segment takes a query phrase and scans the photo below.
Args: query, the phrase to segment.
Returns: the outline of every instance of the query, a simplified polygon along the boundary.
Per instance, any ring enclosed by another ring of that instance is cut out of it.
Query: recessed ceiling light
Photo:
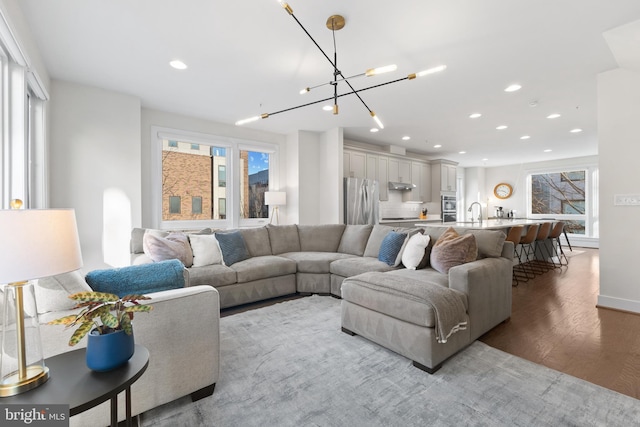
[[[473,113],[469,115],[469,118],[473,119],[481,117],[483,115],[480,113]]]
[[[495,128],[498,130],[503,130],[508,128],[508,126],[504,125],[500,125]]]
[[[459,154],[466,154],[466,151],[459,151]]]
[[[434,148],[440,148],[443,146],[440,144],[436,144],[438,145],[434,145]]]
[[[579,133],[583,131],[583,130],[579,128],[576,128],[569,131],[572,133]]]
[[[187,65],[183,62],[179,60],[174,60],[169,63],[171,67],[172,67],[179,70],[183,70],[187,68]]]
[[[520,90],[522,86],[518,84],[512,84],[503,90],[506,92],[514,92]]]
[[[553,151],[550,149],[545,149],[544,152],[547,153]]]
[[[406,141],[411,139],[411,137],[409,136],[404,136],[403,135],[402,140]]]
[[[487,161],[490,159],[486,158],[483,158],[482,161]]]
[[[370,132],[375,133],[379,131],[379,129],[377,128],[372,128],[371,127]]]
[[[560,117],[561,115],[557,113],[555,113],[548,115],[547,118],[550,119],[554,119]]]
[[[528,135],[524,135],[520,137],[521,140],[525,140],[530,139],[530,136]]]
[[[331,111],[333,110],[333,106],[331,105],[326,105],[321,108],[325,111]]]

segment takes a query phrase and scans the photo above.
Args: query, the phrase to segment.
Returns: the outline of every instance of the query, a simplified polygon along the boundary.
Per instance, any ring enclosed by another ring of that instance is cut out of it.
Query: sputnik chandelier
[[[359,93],[375,88],[406,80],[412,80],[416,78],[443,71],[446,67],[445,65],[438,66],[419,72],[410,74],[401,78],[356,90],[350,83],[351,80],[361,77],[369,77],[397,70],[396,64],[375,68],[369,69],[362,73],[346,77],[343,74],[338,68],[337,52],[335,38],[335,31],[342,29],[345,25],[345,18],[339,15],[333,15],[328,18],[326,24],[327,28],[332,31],[334,48],[333,61],[324,51],[293,13],[293,10],[290,5],[282,0],[278,0],[280,4],[302,29],[324,56],[333,68],[333,80],[327,83],[305,88],[299,92],[303,95],[313,90],[328,85],[333,86],[333,96],[277,111],[269,113],[264,113],[260,115],[237,121],[235,124],[239,126],[282,113],[332,100],[333,102],[333,114],[337,115],[339,111],[338,104],[338,98],[350,95],[355,95],[367,110],[376,123],[379,129],[383,129],[384,125],[378,116],[369,107],[361,97]],[[344,93],[338,94],[338,83],[345,82],[350,91]]]

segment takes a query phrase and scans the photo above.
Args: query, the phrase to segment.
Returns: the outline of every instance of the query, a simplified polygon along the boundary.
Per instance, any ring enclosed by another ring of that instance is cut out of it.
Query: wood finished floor
[[[552,270],[513,288],[512,316],[510,320],[498,326],[480,338],[482,342],[506,352],[588,381],[635,398],[640,399],[640,315],[596,307],[599,284],[599,251],[595,249],[573,248],[584,252],[570,257],[568,266],[558,270]]]

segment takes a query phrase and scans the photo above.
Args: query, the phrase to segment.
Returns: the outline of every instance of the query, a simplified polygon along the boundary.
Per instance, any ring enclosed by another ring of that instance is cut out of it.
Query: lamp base
[[[27,374],[25,379],[20,380],[18,370],[4,377],[0,382],[0,397],[7,397],[16,395],[33,389],[45,383],[49,378],[49,369],[45,366],[37,365],[27,366]]]

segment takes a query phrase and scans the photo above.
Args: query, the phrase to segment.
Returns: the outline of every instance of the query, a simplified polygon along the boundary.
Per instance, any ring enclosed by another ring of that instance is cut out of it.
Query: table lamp
[[[276,219],[276,224],[279,224],[278,209],[279,205],[286,205],[286,192],[276,191],[268,191],[264,193],[265,198],[264,201],[265,205],[272,206],[272,211],[271,215],[270,224],[275,216]]]
[[[2,310],[0,345],[0,397],[12,396],[37,387],[49,379],[49,371],[44,362],[34,288],[30,280],[56,275],[76,270],[82,267],[82,260],[74,209],[19,210],[21,209],[0,210],[0,282],[4,296]],[[21,207],[21,202],[12,202],[12,207]]]

